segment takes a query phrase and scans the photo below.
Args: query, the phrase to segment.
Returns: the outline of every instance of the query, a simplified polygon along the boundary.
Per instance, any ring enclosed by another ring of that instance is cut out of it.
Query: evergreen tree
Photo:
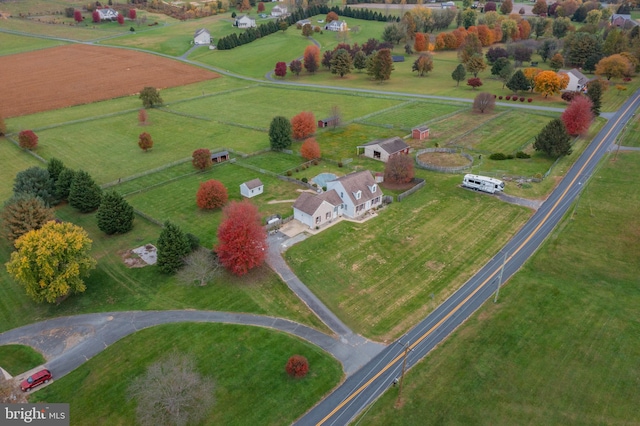
[[[333,55],[330,62],[331,66],[331,73],[337,74],[341,77],[352,72],[353,66],[351,55],[344,49],[338,49]]]
[[[70,189],[75,173],[73,170],[66,168],[60,172],[55,187],[55,196],[58,200],[62,201],[68,199]]]
[[[15,179],[13,189],[14,195],[27,194],[31,194],[42,199],[47,206],[50,206],[55,204],[56,199],[54,186],[49,174],[48,170],[38,167],[32,167],[18,173]]]
[[[51,158],[47,164],[47,169],[49,173],[49,176],[54,186],[54,188],[56,184],[60,173],[66,168],[61,160],[55,158]]]
[[[161,271],[168,274],[172,274],[179,270],[184,265],[184,259],[190,252],[190,243],[184,232],[176,225],[166,220],[157,242],[157,265]]]
[[[458,64],[458,65],[452,73],[451,75],[453,80],[457,82],[456,86],[458,87],[459,86],[459,82],[464,80],[466,77],[466,72],[465,68],[463,64]]]
[[[277,116],[272,119],[269,130],[269,136],[271,149],[275,151],[281,151],[290,147],[292,143],[292,127],[290,121],[284,117],[280,116]]]
[[[511,90],[516,93],[519,91],[524,91],[528,90],[530,86],[529,82],[522,71],[523,70],[517,70],[505,85]]]
[[[598,80],[594,80],[588,84],[587,96],[591,99],[593,105],[592,110],[595,116],[600,116],[600,110],[602,102],[603,84]]]
[[[354,61],[354,68],[358,70],[359,71],[363,71],[361,70],[366,69],[367,63],[367,57],[364,51],[360,50],[355,54]]]
[[[41,228],[47,222],[54,219],[54,210],[46,206],[42,199],[32,194],[20,194],[14,196],[5,203],[2,215],[2,222],[6,232],[6,236],[9,241],[15,241],[23,235],[32,230]]]
[[[122,234],[132,230],[134,215],[134,210],[121,195],[114,191],[111,191],[104,194],[99,208],[96,215],[97,219],[98,228],[102,231],[109,235],[118,233]]]
[[[558,118],[551,121],[547,124],[535,138],[533,146],[535,150],[543,152],[551,157],[557,157],[571,154],[572,150],[571,151],[570,137],[561,119]]]
[[[82,170],[75,172],[70,188],[68,199],[70,205],[78,210],[82,213],[87,213],[96,210],[100,205],[102,194],[102,190],[88,173]]]

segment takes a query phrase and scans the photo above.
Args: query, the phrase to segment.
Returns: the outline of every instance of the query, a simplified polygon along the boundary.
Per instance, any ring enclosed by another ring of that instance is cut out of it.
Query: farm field
[[[159,88],[179,86],[217,77],[215,73],[144,53],[115,49],[101,48],[83,45],[66,45],[38,51],[8,56],[0,56],[0,90],[4,96],[14,101],[0,105],[0,115],[7,117],[23,115],[85,103],[89,103],[135,93],[147,85]],[[99,81],[94,77],[97,73],[101,74]]]
[[[128,387],[133,379],[145,373],[147,367],[163,359],[174,350],[194,358],[196,371],[214,384],[215,404],[206,417],[205,424],[243,425],[254,424],[274,425],[291,423],[338,383],[342,376],[340,363],[312,344],[277,331],[255,327],[218,324],[190,324],[162,325],[140,331],[115,343],[60,380],[54,382],[32,396],[31,401],[62,402],[71,403],[73,419],[91,419],[92,424],[134,424],[136,401],[128,396]],[[310,367],[308,375],[301,379],[292,379],[285,372],[285,363],[294,353],[307,357]]]
[[[640,205],[640,193],[635,182],[640,170],[640,155],[636,152],[621,153],[615,162],[613,153],[605,160],[561,225],[547,240],[530,261],[501,289],[498,303],[487,303],[429,356],[405,376],[402,408],[394,408],[398,390],[390,390],[356,422],[360,425],[454,424],[536,424],[555,425],[640,424],[637,360],[640,355],[640,324],[637,307],[640,302],[640,293],[638,289],[640,238],[636,211],[628,206]]]

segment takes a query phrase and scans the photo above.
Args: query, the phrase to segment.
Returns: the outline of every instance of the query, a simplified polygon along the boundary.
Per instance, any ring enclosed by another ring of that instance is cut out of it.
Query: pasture
[[[136,401],[128,396],[128,387],[133,379],[143,374],[150,365],[163,359],[174,350],[188,355],[195,360],[197,372],[214,384],[215,404],[206,417],[206,424],[242,425],[255,424],[289,424],[299,417],[341,380],[342,375],[340,363],[315,346],[305,341],[274,330],[236,325],[191,323],[162,325],[142,330],[115,343],[66,376],[34,394],[29,402],[66,402],[72,406],[72,419],[90,419],[92,424],[135,424]],[[306,356],[310,366],[308,375],[301,379],[292,379],[285,372],[285,363],[294,353]]]
[[[640,324],[637,307],[640,302],[640,293],[638,289],[640,237],[636,211],[629,206],[640,205],[640,193],[635,182],[640,170],[640,156],[637,152],[619,153],[615,162],[612,153],[602,164],[560,226],[546,241],[534,256],[502,289],[497,304],[488,302],[429,356],[410,371],[405,378],[401,408],[394,408],[398,390],[389,390],[357,423],[361,425],[454,424],[543,424],[547,425],[588,424],[640,424],[637,360],[640,355]]]

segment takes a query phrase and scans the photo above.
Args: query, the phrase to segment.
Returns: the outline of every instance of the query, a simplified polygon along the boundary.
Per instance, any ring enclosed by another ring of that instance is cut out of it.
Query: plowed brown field
[[[145,86],[160,88],[174,87],[219,77],[216,73],[200,68],[150,54],[120,49],[76,44],[50,48],[26,53],[4,56],[0,56],[0,116],[7,118],[81,104],[89,103],[137,93]]]

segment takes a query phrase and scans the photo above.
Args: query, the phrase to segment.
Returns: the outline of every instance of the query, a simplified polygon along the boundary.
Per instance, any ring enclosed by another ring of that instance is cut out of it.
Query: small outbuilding
[[[409,145],[406,144],[402,138],[396,137],[391,138],[375,140],[366,144],[357,147],[357,154],[359,155],[363,154],[367,157],[385,162],[386,163],[392,156],[400,154],[408,154],[410,149]]]
[[[423,140],[428,138],[429,136],[429,132],[430,130],[428,126],[417,126],[419,127],[414,127],[412,130],[412,138],[418,140]]]
[[[211,37],[210,33],[207,29],[203,28],[196,30],[194,36],[194,44],[197,45],[207,45],[211,44]]]
[[[258,178],[242,183],[240,186],[240,191],[242,196],[249,198],[262,194],[264,189],[264,184]]]
[[[211,155],[211,159],[213,163],[218,163],[223,162],[229,160],[229,152],[227,151],[219,151],[221,152],[212,153]]]
[[[320,120],[318,120],[317,127],[322,128],[339,124],[340,119],[337,115],[332,117],[327,118]]]

